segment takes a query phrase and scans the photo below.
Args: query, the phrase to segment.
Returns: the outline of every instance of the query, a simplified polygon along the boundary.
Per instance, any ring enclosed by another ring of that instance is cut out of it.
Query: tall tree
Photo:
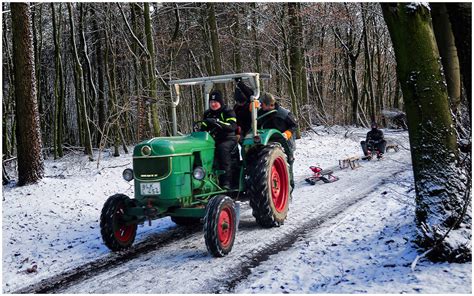
[[[143,86],[146,85],[147,68],[146,59],[146,51],[141,50],[143,37],[143,31],[140,25],[142,19],[138,17],[140,14],[140,6],[136,3],[131,3],[130,5],[132,28],[133,35],[135,35],[134,42],[132,45],[132,49],[135,57],[134,69],[137,74],[134,79],[135,89],[135,93],[138,97],[137,108],[137,137],[138,141],[144,140],[147,136],[147,129],[146,120],[147,116],[145,102],[143,96]]]
[[[92,27],[94,32],[93,34],[95,41],[95,63],[97,67],[98,95],[98,99],[97,103],[98,107],[98,123],[97,143],[98,147],[102,141],[102,138],[104,133],[106,118],[105,90],[104,63],[103,40],[103,28],[99,30],[99,18],[96,11],[97,9],[96,4],[91,8],[92,15]]]
[[[76,32],[75,27],[74,17],[71,3],[68,3],[69,18],[70,22],[71,32],[72,47],[74,55],[75,69],[77,79],[76,84],[77,82],[76,88],[79,91],[75,92],[80,96],[76,98],[79,102],[79,105],[81,109],[80,115],[82,118],[82,131],[79,131],[84,134],[85,153],[89,156],[89,160],[93,162],[92,145],[91,136],[89,126],[87,113],[86,98],[84,78],[84,72],[80,60],[76,44],[75,37]]]
[[[449,98],[453,112],[456,113],[461,100],[461,82],[459,61],[453,33],[445,3],[430,3],[431,11],[433,27],[440,55],[447,86]]]
[[[65,91],[65,87],[63,69],[61,47],[61,26],[60,28],[61,21],[61,17],[56,18],[56,12],[55,8],[54,3],[51,3],[52,14],[53,24],[53,35],[55,50],[55,71],[56,73],[54,85],[55,102],[54,131],[54,155],[55,159],[63,156],[62,141],[63,143],[63,131],[64,111]],[[61,12],[59,9],[59,13],[61,16]]]
[[[23,185],[37,182],[43,176],[44,170],[43,161],[41,151],[42,146],[40,125],[37,100],[36,89],[35,64],[33,46],[33,35],[29,5],[26,3],[11,3],[12,25],[13,61],[14,68],[16,108],[17,126],[16,130],[18,159],[18,185]]]
[[[231,27],[232,31],[233,39],[232,38],[233,44],[233,68],[235,73],[239,73],[243,72],[242,67],[242,61],[241,44],[242,36],[241,23],[240,21],[242,17],[241,10],[241,5],[237,2],[233,16],[234,25]]]
[[[155,52],[153,38],[152,26],[150,14],[150,4],[146,2],[144,4],[144,20],[146,40],[147,44],[148,56],[148,67],[149,81],[150,97],[153,102],[151,108],[153,131],[155,136],[160,136],[161,132],[161,128],[159,120],[158,107],[157,101],[158,99],[158,93],[157,76],[155,66]]]
[[[215,12],[215,3],[206,3],[207,15],[207,20],[210,33],[211,41],[211,48],[213,59],[214,71],[213,75],[221,75],[223,72],[222,68],[221,53],[220,45],[217,26],[217,22]]]
[[[456,136],[449,107],[447,89],[444,83],[437,46],[432,27],[429,9],[421,4],[400,3],[396,4],[382,4],[383,15],[389,30],[395,52],[397,67],[397,74],[400,80],[406,107],[416,194],[416,221],[421,233],[418,243],[429,250],[429,258],[455,261],[470,258],[470,249],[467,247],[470,241],[470,232],[460,227],[466,207],[464,192],[468,189],[460,178],[461,174],[458,167]]]
[[[339,28],[334,29],[333,31],[337,40],[338,40],[342,47],[346,55],[348,62],[346,69],[350,72],[350,83],[352,99],[352,117],[351,119],[352,123],[357,125],[360,123],[359,114],[359,108],[360,102],[359,93],[359,89],[357,77],[357,61],[360,54],[361,48],[362,38],[361,36],[357,42],[357,36],[355,22],[352,17],[349,17],[348,28],[346,28],[347,42],[343,40]],[[343,4],[347,15],[351,16],[350,10],[347,4]]]
[[[471,27],[472,23],[472,3],[466,2],[468,3],[446,3],[450,20],[455,38],[455,42],[460,62],[460,65],[464,87],[466,94],[466,100],[470,119],[472,116],[472,87],[471,89],[472,81],[472,31]]]
[[[258,12],[258,4],[257,2],[253,2],[252,4],[251,2],[252,12],[252,30],[253,44],[255,48],[254,51],[255,68],[255,72],[260,73],[261,71],[261,51],[259,43],[259,37],[258,30],[260,23]]]
[[[303,97],[303,89],[306,85],[303,86],[302,79],[306,80],[306,72],[304,66],[304,62],[302,50],[303,45],[302,26],[300,15],[300,10],[298,4],[299,3],[291,2],[288,5],[288,20],[290,28],[289,37],[289,55],[291,82],[289,81],[293,90],[294,94],[292,97],[292,111],[295,116],[299,118],[298,107],[306,102],[307,98]],[[301,137],[300,127],[299,125],[296,135],[298,139]]]

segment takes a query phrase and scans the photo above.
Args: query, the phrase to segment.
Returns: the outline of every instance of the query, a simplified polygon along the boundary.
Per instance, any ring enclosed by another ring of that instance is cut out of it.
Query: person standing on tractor
[[[296,151],[295,134],[298,126],[296,121],[290,111],[280,106],[276,101],[272,94],[268,93],[263,93],[260,98],[261,108],[258,113],[257,129],[276,129],[280,131],[288,142],[288,146],[290,150],[287,154],[288,159],[288,163],[290,166],[290,172],[293,177],[294,149]],[[294,180],[291,176],[290,183],[292,190],[294,187]]]
[[[297,127],[296,121],[290,111],[280,106],[276,101],[272,94],[268,93],[263,93],[260,99],[261,104],[261,108],[258,112],[258,117],[259,119],[257,125],[258,129],[268,129],[272,128],[280,131],[288,142],[291,149],[294,150],[296,149],[295,138],[295,134]]]
[[[235,134],[237,127],[235,114],[233,110],[227,107],[224,103],[222,94],[218,89],[209,94],[209,104],[210,108],[204,112],[201,130],[209,132],[215,140],[216,149],[215,150],[215,163],[218,169],[226,172],[219,176],[219,183],[221,187],[230,189],[234,183],[232,173],[233,164],[239,156],[239,152],[237,144],[236,134]]]
[[[240,139],[243,139],[248,132],[251,128],[251,120],[250,101],[250,97],[254,94],[252,89],[242,82],[243,81],[239,78],[235,80],[237,84],[235,88],[234,95],[235,104],[233,109],[236,115],[238,130],[237,134]]]
[[[371,126],[371,130],[367,133],[366,137],[366,141],[361,141],[361,145],[363,152],[365,156],[370,158],[369,151],[371,151],[375,150],[377,154],[377,158],[382,158],[385,150],[386,144],[382,130],[378,129],[377,123],[372,121]]]

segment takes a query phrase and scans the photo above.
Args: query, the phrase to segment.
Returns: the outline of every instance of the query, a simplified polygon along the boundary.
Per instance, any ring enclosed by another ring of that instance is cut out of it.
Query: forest
[[[264,3],[60,3],[2,4],[2,148],[4,161],[18,157],[19,186],[42,178],[42,158],[60,158],[70,150],[83,151],[93,161],[95,151],[111,150],[116,157],[130,146],[150,137],[171,135],[171,111],[172,93],[166,81],[176,79],[246,72],[268,73],[273,78],[262,82],[264,91],[272,93],[283,106],[290,110],[298,121],[300,133],[316,125],[342,125],[369,126],[373,120],[383,126],[409,129],[417,196],[438,196],[439,200],[424,203],[421,198],[417,218],[428,245],[438,247],[442,231],[422,226],[439,224],[448,229],[459,227],[470,202],[470,178],[456,178],[460,175],[470,176],[470,157],[461,161],[462,151],[470,153],[471,129],[471,3],[457,4],[432,3],[429,7],[423,5],[364,3]],[[204,112],[203,89],[186,87],[181,94],[182,101],[178,109],[178,131],[190,133],[194,121],[199,120]],[[441,204],[455,211],[446,210],[432,221],[430,211]],[[227,104],[233,106],[233,86],[227,85],[224,90]]]
[[[396,78],[394,56],[389,37],[378,3],[175,3],[115,4],[78,3],[47,4],[43,3],[31,6],[31,16],[33,28],[34,63],[42,143],[46,153],[60,158],[64,150],[80,147],[104,148],[113,145],[128,145],[156,135],[169,135],[171,131],[169,111],[171,96],[166,80],[245,72],[269,73],[273,78],[264,84],[265,90],[275,94],[284,106],[291,108],[304,130],[311,124],[343,125],[350,124],[369,126],[372,119],[383,122],[382,110],[393,108],[402,109],[401,92]],[[3,151],[9,156],[15,154],[15,126],[12,67],[11,20],[8,13],[3,14],[3,111]],[[203,114],[202,89],[185,89],[178,111],[179,131],[189,131],[193,122]],[[233,88],[226,87],[227,104],[233,105]],[[2,8],[8,12],[8,3]]]

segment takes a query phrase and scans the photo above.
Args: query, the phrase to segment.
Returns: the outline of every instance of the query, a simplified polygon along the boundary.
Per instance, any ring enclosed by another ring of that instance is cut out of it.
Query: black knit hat
[[[223,107],[224,103],[223,98],[221,91],[219,90],[215,90],[211,92],[209,96],[209,101],[214,100],[214,101],[218,101]]]
[[[374,120],[371,124],[371,128],[374,129],[378,128],[378,126],[376,122]]]

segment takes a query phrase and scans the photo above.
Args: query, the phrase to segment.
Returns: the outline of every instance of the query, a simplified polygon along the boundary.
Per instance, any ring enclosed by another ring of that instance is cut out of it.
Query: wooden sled
[[[400,151],[399,150],[398,144],[393,144],[393,143],[391,144],[387,144],[385,151],[386,152],[390,151],[389,150],[389,149],[393,149],[396,152]]]
[[[350,167],[353,169],[360,167],[360,162],[359,164],[360,157],[358,156],[353,156],[348,158],[339,160],[339,166],[342,170],[343,169]]]

